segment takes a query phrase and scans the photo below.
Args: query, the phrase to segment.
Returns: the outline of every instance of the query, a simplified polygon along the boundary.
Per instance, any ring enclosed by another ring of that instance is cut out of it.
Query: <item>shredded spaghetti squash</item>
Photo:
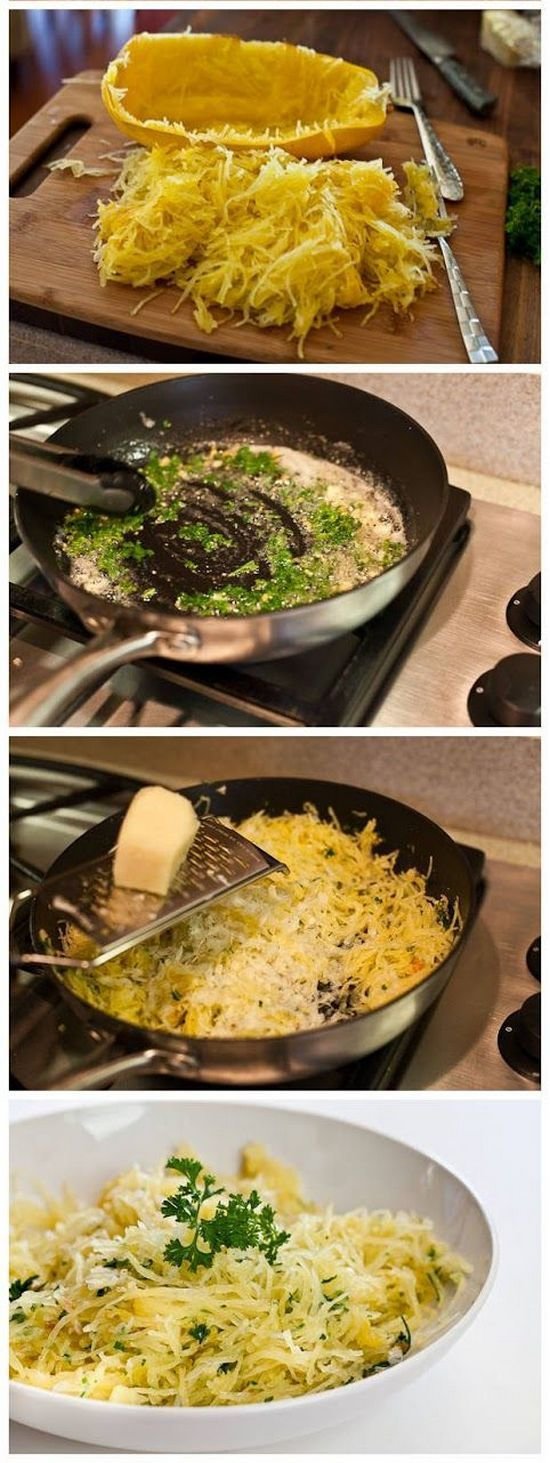
[[[162,1212],[178,1183],[164,1165],[149,1173],[135,1167],[111,1181],[93,1204],[82,1204],[66,1191],[58,1198],[17,1198],[13,1207],[11,1258],[10,1373],[20,1382],[72,1397],[153,1406],[202,1406],[262,1403],[334,1389],[400,1362],[412,1345],[420,1348],[450,1316],[453,1296],[471,1267],[434,1234],[430,1220],[405,1213],[355,1211],[342,1214],[310,1205],[303,1198],[298,1176],[254,1144],[245,1150],[239,1177],[227,1181],[233,1192],[250,1196],[257,1189],[285,1224],[285,1239],[273,1264],[259,1249],[222,1248],[207,1269],[173,1265],[164,1255],[176,1233],[185,1236],[185,1226]],[[210,1216],[228,1195],[208,1200]]]
[[[312,807],[300,813],[271,817],[260,811],[237,825],[243,834],[288,865],[289,874],[279,873],[234,892],[157,937],[91,972],[67,972],[66,983],[87,1002],[137,1025],[190,1036],[255,1037],[286,1034],[342,1020],[380,1007],[419,983],[451,951],[461,925],[459,911],[428,895],[426,875],[414,869],[396,870],[397,853],[377,853],[378,834],[372,820],[356,833],[345,833],[335,821],[323,822]],[[78,954],[90,953],[88,939],[73,926],[66,933],[66,951]]]
[[[434,245],[428,241],[418,212],[413,213],[400,196],[396,180],[380,161],[303,161],[276,147],[264,154],[234,152],[224,146],[171,149],[156,145],[149,151],[133,148],[124,162],[111,199],[98,205],[95,257],[102,286],[114,281],[139,288],[162,284],[174,285],[181,292],[177,304],[189,299],[198,328],[209,334],[226,318],[263,327],[288,327],[301,355],[308,332],[334,320],[336,311],[363,308],[365,322],[384,303],[403,315],[433,284]],[[438,211],[428,175],[424,186],[431,191],[431,213]]]
[[[221,141],[234,148],[265,148],[275,144],[306,159],[329,156],[364,144],[379,133],[385,121],[388,90],[370,70],[305,47],[278,41],[246,41],[231,35],[204,34],[152,35],[146,32],[133,36],[109,65],[102,82],[102,99],[112,120],[122,132],[145,146]]]

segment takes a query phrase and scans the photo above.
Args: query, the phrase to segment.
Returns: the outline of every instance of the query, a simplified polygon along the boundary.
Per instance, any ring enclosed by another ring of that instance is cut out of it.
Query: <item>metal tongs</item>
[[[92,971],[185,918],[194,911],[209,906],[226,894],[277,871],[288,872],[287,866],[211,815],[201,818],[199,830],[186,859],[182,864],[166,897],[115,887],[113,880],[114,847],[106,854],[43,882],[37,891],[23,890],[13,901],[10,918],[11,930],[23,904],[33,898],[32,927],[36,944],[44,943],[44,952],[12,952],[12,964],[26,968],[50,966],[59,968]],[[90,943],[88,954],[68,954],[63,948],[64,936],[71,925],[82,932]]]
[[[10,483],[52,499],[110,514],[121,514],[149,507],[154,500],[154,493],[139,471],[113,458],[96,456],[50,442],[43,443],[11,432],[9,463]]]

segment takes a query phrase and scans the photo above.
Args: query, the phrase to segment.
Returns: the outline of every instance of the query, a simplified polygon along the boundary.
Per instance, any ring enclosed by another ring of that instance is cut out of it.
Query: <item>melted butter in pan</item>
[[[182,454],[151,455],[143,470],[156,492],[156,505],[146,514],[112,518],[78,509],[63,521],[56,548],[72,580],[85,590],[123,603],[152,604],[156,608],[219,615],[268,612],[322,599],[367,582],[402,557],[407,547],[403,516],[389,489],[374,476],[285,446],[260,444],[208,442]]]

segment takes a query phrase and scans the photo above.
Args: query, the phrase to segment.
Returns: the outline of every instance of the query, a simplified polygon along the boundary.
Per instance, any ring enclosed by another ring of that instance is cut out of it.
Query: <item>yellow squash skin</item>
[[[230,148],[265,149],[276,145],[297,156],[308,159],[328,157],[362,146],[380,133],[385,121],[387,95],[372,71],[308,49],[281,42],[245,42],[234,36],[201,34],[161,35],[142,33],[133,37],[109,66],[102,80],[102,96],[106,109],[119,130],[145,147],[190,142],[222,143]]]

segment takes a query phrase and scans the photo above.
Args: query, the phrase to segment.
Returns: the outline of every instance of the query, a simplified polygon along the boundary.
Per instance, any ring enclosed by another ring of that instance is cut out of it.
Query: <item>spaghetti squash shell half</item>
[[[387,91],[371,71],[337,58],[282,42],[246,42],[234,36],[201,34],[161,35],[142,33],[133,37],[109,66],[102,80],[102,100],[118,129],[145,147],[202,142],[225,145],[232,149],[266,149],[276,145],[297,156],[309,159],[328,157],[363,145],[379,134],[386,118]]]

